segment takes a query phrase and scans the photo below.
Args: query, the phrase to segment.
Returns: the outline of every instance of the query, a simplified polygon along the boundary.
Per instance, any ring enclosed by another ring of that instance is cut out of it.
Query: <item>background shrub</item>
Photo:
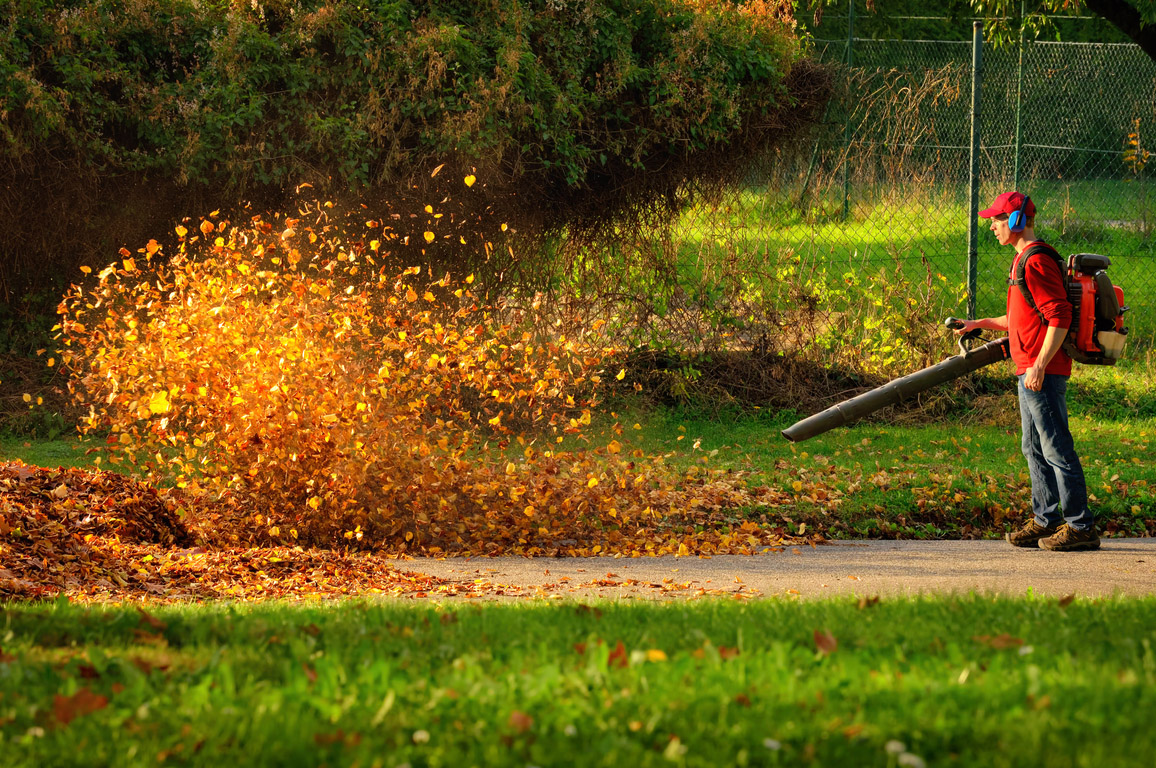
[[[433,200],[431,169],[442,164],[486,178],[489,190],[481,208],[524,229],[582,218],[603,221],[617,209],[648,206],[665,199],[689,176],[720,172],[751,149],[782,137],[814,115],[817,93],[805,83],[807,72],[789,20],[790,3],[669,0],[500,0],[491,3],[395,0],[367,5],[339,0],[273,0],[261,3],[176,0],[6,0],[0,30],[0,174],[9,179],[0,191],[0,211],[9,224],[0,235],[0,284],[9,302],[28,285],[157,234],[158,220],[251,200],[258,210],[282,210],[284,192],[305,181],[336,195],[354,191],[371,199]]]

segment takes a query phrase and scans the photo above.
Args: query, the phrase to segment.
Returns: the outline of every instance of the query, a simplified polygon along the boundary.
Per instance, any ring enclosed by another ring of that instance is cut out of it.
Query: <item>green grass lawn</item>
[[[665,604],[557,603],[440,606],[358,601],[314,605],[220,603],[158,609],[146,615],[128,607],[80,608],[65,604],[0,607],[0,748],[6,768],[85,765],[452,766],[818,765],[833,766],[1146,766],[1156,746],[1149,716],[1156,704],[1156,601],[1150,598],[1061,601],[1035,598],[995,599],[973,596],[941,599],[721,602]]]
[[[671,453],[671,460],[689,465],[695,462],[752,472],[752,481],[787,488],[800,484],[795,518],[826,527],[835,519],[843,523],[831,533],[837,536],[949,537],[959,535],[962,526],[991,518],[994,509],[1013,526],[1031,504],[1026,462],[1019,449],[1019,418],[1010,369],[993,370],[990,376],[1007,378],[1004,392],[984,396],[938,420],[904,424],[913,415],[910,410],[892,409],[852,426],[836,429],[799,444],[789,443],[779,435],[782,429],[809,414],[789,412],[706,413],[693,410],[668,410],[626,417],[640,426],[638,442],[653,451]],[[1077,365],[1069,389],[1070,422],[1083,463],[1091,500],[1103,527],[1112,519],[1121,534],[1142,535],[1156,519],[1156,465],[1151,460],[1151,444],[1156,437],[1156,390],[1151,352],[1108,369]],[[812,499],[814,488],[827,491],[826,498]],[[995,525],[986,535],[995,535],[1001,528]]]
[[[0,461],[19,460],[29,465],[47,467],[92,467],[95,455],[85,453],[96,443],[91,440],[82,440],[73,436],[64,436],[53,439],[33,438],[20,436],[0,435]]]

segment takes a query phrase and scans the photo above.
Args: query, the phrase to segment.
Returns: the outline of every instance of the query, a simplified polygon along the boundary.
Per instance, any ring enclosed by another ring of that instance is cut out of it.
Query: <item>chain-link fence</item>
[[[838,312],[839,285],[888,270],[903,275],[920,301],[938,302],[937,311],[960,315],[968,310],[969,291],[978,316],[1003,314],[1012,252],[999,245],[980,219],[973,247],[976,270],[968,289],[973,114],[979,149],[975,169],[980,209],[1000,192],[1014,188],[1027,192],[1037,205],[1036,232],[1064,253],[1093,252],[1111,256],[1113,280],[1124,287],[1133,344],[1146,342],[1155,326],[1150,299],[1156,283],[1156,63],[1133,45],[1041,42],[982,47],[977,69],[973,40],[883,40],[833,37],[816,40],[816,55],[837,66],[842,86],[825,114],[822,128],[801,151],[787,152],[752,176],[746,188],[721,204],[688,213],[684,229],[708,228],[717,245],[725,248],[741,237],[766,262],[777,264],[778,276],[822,273],[829,282],[818,297]],[[973,77],[978,68],[979,110],[973,110]]]
[[[1112,256],[1115,279],[1127,287],[1129,303],[1138,311],[1156,285],[1156,188],[1147,147],[1156,145],[1156,64],[1136,46],[1115,44],[1028,42],[1018,45],[982,48],[978,77],[978,180],[980,205],[985,207],[998,192],[1016,187],[1030,194],[1038,206],[1037,232],[1066,252],[1098,252]],[[851,250],[884,249],[907,259],[927,261],[946,276],[966,276],[974,47],[971,41],[882,41],[849,38],[817,41],[823,58],[843,62],[847,80],[845,99],[831,105],[826,135],[817,141],[813,158],[802,177],[800,199],[820,200],[839,214],[839,226],[827,230],[826,239],[843,239]],[[978,314],[1000,314],[1006,294],[1006,272],[1010,256],[981,225],[977,244],[979,273],[975,296]]]
[[[1091,251],[1112,258],[1111,276],[1125,291],[1130,356],[1149,346],[1156,327],[1156,178],[1156,86],[1156,64],[1133,45],[1035,42],[992,47],[974,45],[972,19],[958,40],[880,40],[862,36],[816,40],[816,54],[836,70],[836,89],[817,131],[755,163],[743,184],[720,191],[686,185],[688,205],[673,226],[621,228],[603,253],[592,257],[581,243],[568,249],[566,279],[582,297],[599,297],[593,315],[617,318],[626,348],[686,352],[694,359],[677,376],[693,381],[699,360],[718,366],[732,359],[737,369],[722,372],[743,398],[790,406],[824,389],[828,399],[840,391],[931,364],[955,348],[941,321],[949,315],[1001,316],[1005,311],[1012,251],[998,243],[978,214],[1000,192],[1015,188],[1028,193],[1037,205],[1036,232],[1066,254]],[[840,382],[775,366],[776,361],[851,373],[854,380]],[[754,360],[730,352],[763,353]],[[978,89],[979,109],[973,109],[973,88]]]

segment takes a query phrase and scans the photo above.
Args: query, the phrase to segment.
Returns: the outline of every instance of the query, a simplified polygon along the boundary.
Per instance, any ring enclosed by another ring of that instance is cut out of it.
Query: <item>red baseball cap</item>
[[[1010,214],[1019,210],[1024,203],[1026,196],[1018,191],[1004,192],[997,196],[990,207],[979,212],[979,217],[984,218],[991,218],[1003,214]],[[1034,202],[1027,198],[1027,205],[1024,212],[1027,217],[1031,217],[1035,215],[1036,210]]]

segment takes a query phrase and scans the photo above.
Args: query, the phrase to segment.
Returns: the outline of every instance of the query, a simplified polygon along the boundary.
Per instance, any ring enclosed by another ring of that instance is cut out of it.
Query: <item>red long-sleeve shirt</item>
[[[1007,305],[1011,357],[1016,367],[1016,374],[1020,375],[1033,365],[1042,347],[1048,326],[1069,329],[1072,321],[1072,306],[1068,299],[1059,265],[1050,255],[1035,252],[1026,262],[1025,277],[1026,283],[1044,319],[1026,302],[1019,288],[1013,284],[1009,286]],[[1044,371],[1049,374],[1071,375],[1072,359],[1061,349],[1054,355]],[[1015,256],[1010,275],[1012,281],[1016,277],[1019,262],[1026,248]],[[1036,240],[1027,247],[1041,242]]]

